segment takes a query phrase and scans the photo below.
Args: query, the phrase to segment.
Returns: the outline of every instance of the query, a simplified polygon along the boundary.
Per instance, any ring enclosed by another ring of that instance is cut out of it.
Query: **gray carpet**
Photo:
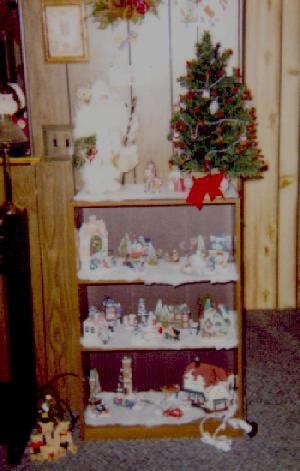
[[[246,342],[247,350],[246,372],[247,388],[247,419],[258,423],[258,434],[253,438],[245,437],[234,440],[231,452],[223,452],[202,443],[197,439],[120,441],[79,442],[79,452],[75,455],[70,454],[52,463],[37,463],[31,464],[26,453],[20,465],[8,468],[5,464],[4,450],[0,448],[0,471],[10,470],[101,471],[223,471],[247,470],[264,471],[300,471],[300,416],[299,412],[300,400],[300,351],[299,347],[300,331],[300,312],[290,311],[275,312],[251,311],[247,316]]]

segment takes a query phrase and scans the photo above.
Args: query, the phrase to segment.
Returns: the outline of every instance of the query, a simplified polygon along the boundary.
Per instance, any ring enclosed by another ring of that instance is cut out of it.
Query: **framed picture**
[[[82,62],[88,60],[87,41],[84,8],[84,0],[43,0],[42,4],[43,22],[43,30],[45,57],[46,62],[54,63],[57,62]]]

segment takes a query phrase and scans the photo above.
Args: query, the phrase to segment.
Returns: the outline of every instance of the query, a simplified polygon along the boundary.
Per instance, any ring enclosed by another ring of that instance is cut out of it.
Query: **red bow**
[[[224,176],[220,173],[216,174],[210,175],[203,177],[197,178],[193,176],[193,185],[187,197],[186,202],[187,203],[195,205],[199,210],[202,206],[205,195],[209,195],[211,202],[218,196],[224,197],[222,192],[220,188],[220,185]]]

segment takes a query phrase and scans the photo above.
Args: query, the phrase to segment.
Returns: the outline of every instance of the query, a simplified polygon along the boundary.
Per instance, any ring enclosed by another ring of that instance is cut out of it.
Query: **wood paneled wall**
[[[247,308],[296,307],[296,265],[297,255],[296,244],[298,184],[299,120],[299,0],[252,0],[245,2],[244,56],[246,81],[253,93],[258,116],[258,138],[269,167],[263,180],[247,183],[245,190],[244,238],[245,304]],[[185,61],[194,55],[193,45],[207,25],[193,23],[189,24],[182,23],[178,15],[179,2],[166,0],[160,4],[158,18],[149,14],[141,25],[129,25],[130,32],[137,35],[130,45],[120,46],[128,31],[126,22],[102,31],[89,19],[88,26],[90,57],[89,63],[75,64],[45,64],[43,55],[41,11],[41,0],[22,1],[30,112],[33,138],[33,153],[43,155],[42,124],[69,124],[73,121],[76,105],[76,89],[99,78],[107,80],[110,65],[122,67],[130,62],[134,65],[136,77],[132,92],[138,96],[138,110],[140,125],[138,141],[140,162],[136,174],[140,182],[145,162],[151,158],[157,162],[160,176],[166,179],[171,148],[167,136],[172,106],[178,96],[179,90],[176,78],[185,71]],[[239,59],[239,27],[240,5],[237,0],[228,0],[225,20],[212,27],[214,39],[220,41],[224,47],[231,47],[235,52],[232,64],[237,64]],[[129,99],[130,87],[122,87],[119,92],[125,100]]]
[[[77,288],[73,264],[74,259],[69,252],[71,236],[74,229],[68,224],[69,210],[69,202],[74,194],[73,174],[71,161],[47,162],[37,162],[24,164],[19,160],[15,158],[12,167],[13,201],[18,207],[27,209],[29,225],[31,282],[32,288],[33,322],[36,357],[36,374],[38,386],[44,385],[49,381],[62,374],[69,373],[73,374],[57,378],[53,385],[59,392],[62,398],[67,399],[75,409],[79,410],[78,399],[80,395],[79,391],[80,355],[78,347],[78,339],[80,335],[78,322],[73,322],[77,312]],[[3,187],[3,176],[0,172],[0,202],[4,200]],[[0,282],[0,297],[3,288]]]
[[[258,138],[269,166],[264,179],[260,181],[247,183],[245,195],[245,243],[244,252],[245,274],[245,304],[247,308],[287,308],[299,306],[299,285],[297,289],[297,257],[300,247],[297,248],[297,214],[299,175],[299,97],[300,73],[300,1],[279,0],[265,1],[246,1],[245,57],[246,61],[245,73],[247,82],[252,89],[258,117]]]

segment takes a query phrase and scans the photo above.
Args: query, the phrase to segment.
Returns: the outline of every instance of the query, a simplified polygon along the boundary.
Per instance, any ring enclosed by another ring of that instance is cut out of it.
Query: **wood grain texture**
[[[66,66],[65,64],[51,64],[45,63],[44,58],[42,31],[42,2],[38,0],[23,1],[22,2],[24,35],[25,57],[27,80],[27,93],[30,118],[32,153],[36,155],[44,155],[43,132],[41,126],[51,124],[70,124],[70,115],[68,101]]]
[[[70,259],[70,227],[68,223],[68,204],[73,195],[73,185],[72,170],[70,161],[60,162],[44,162],[38,168],[39,218],[40,235],[41,239],[42,269],[45,315],[45,336],[48,376],[50,380],[57,375],[67,373],[80,374],[80,355],[78,347],[79,330],[78,323],[73,317],[76,312],[76,296],[74,296],[74,288],[72,266]],[[79,408],[78,394],[79,378],[67,377],[61,379],[58,384],[61,397],[70,402],[74,408]]]
[[[122,426],[96,427],[86,427],[82,438],[85,440],[90,440],[133,439],[148,439],[171,438],[178,438],[182,437],[199,438],[199,431],[200,421],[195,421],[190,423],[177,425],[162,425],[153,427],[131,426],[124,427]],[[211,419],[205,423],[205,431],[213,434],[218,426],[220,425],[220,421],[216,419]],[[229,437],[241,437],[244,433],[239,429],[234,429],[231,427],[227,426],[222,433]]]
[[[265,175],[263,180],[247,182],[245,186],[245,200],[244,211],[245,227],[244,242],[245,278],[245,305],[247,309],[259,308],[274,308],[277,303],[277,269],[278,265],[277,250],[278,224],[278,209],[277,200],[278,196],[279,134],[280,93],[281,53],[281,20],[282,6],[280,0],[275,0],[271,2],[256,0],[246,3],[245,66],[245,74],[246,82],[252,91],[257,112],[258,122],[258,139],[264,155],[269,164],[269,168]]]
[[[147,161],[151,160],[155,162],[159,177],[166,181],[168,170],[168,163],[171,153],[171,145],[167,138],[169,130],[169,123],[171,107],[170,90],[169,47],[168,18],[168,6],[166,1],[160,5],[158,17],[149,14],[139,26],[132,26],[132,31],[137,35],[136,39],[132,44],[132,63],[137,77],[132,91],[137,98],[139,118],[139,129],[137,142],[139,157],[139,163],[137,169],[137,182],[142,183],[145,166]]]
[[[279,199],[278,236],[278,308],[293,308],[296,304],[296,270],[297,210],[299,167],[299,139],[300,109],[299,104],[300,92],[300,1],[283,0],[282,7],[282,70],[281,93],[280,141],[279,182],[278,195]]]
[[[43,296],[42,293],[41,268],[40,245],[37,212],[37,205],[38,207],[36,188],[36,165],[22,165],[19,162],[12,166],[13,201],[18,206],[27,210],[28,218],[30,246],[30,259],[31,281],[32,293],[34,333],[36,354],[36,374],[38,384],[44,384],[47,379],[47,369],[45,349],[44,326]],[[2,174],[1,177],[0,194],[1,200],[4,200]]]

